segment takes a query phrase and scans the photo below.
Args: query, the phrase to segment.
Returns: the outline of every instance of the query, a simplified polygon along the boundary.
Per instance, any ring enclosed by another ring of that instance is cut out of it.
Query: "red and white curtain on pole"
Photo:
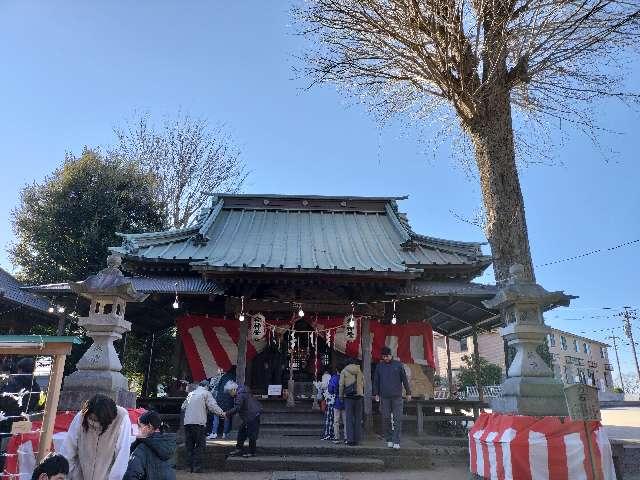
[[[239,331],[238,319],[190,315],[177,319],[178,332],[182,341],[194,381],[198,381],[216,375],[218,367],[227,370],[237,363]],[[391,348],[394,355],[404,363],[414,363],[434,368],[433,341],[433,331],[428,323],[419,322],[396,325],[383,325],[376,321],[370,321],[373,359],[378,361],[380,349],[385,345]],[[306,319],[319,336],[327,341],[329,336],[331,347],[350,357],[361,358],[360,321],[356,320],[357,334],[355,340],[350,341],[345,334],[344,317],[319,317]],[[250,360],[265,348],[269,339],[256,340],[249,334],[246,359]],[[288,321],[280,321],[275,324],[280,332],[292,323]],[[274,322],[268,320],[266,328],[268,335]],[[308,332],[296,332],[301,335]]]

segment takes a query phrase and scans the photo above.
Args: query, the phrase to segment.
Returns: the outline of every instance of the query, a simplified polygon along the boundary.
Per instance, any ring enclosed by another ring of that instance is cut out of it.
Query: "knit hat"
[[[381,354],[382,356],[387,355],[391,355],[391,349],[389,347],[385,346],[381,348]]]

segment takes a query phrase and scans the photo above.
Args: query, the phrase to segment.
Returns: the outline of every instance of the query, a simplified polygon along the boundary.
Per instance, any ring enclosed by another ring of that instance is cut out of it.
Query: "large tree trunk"
[[[491,89],[484,97],[479,115],[466,127],[474,146],[481,185],[486,216],[486,234],[491,247],[495,276],[498,284],[507,280],[510,266],[516,263],[524,265],[526,279],[535,280],[529,245],[523,198],[516,165],[510,99],[508,88],[499,86]]]

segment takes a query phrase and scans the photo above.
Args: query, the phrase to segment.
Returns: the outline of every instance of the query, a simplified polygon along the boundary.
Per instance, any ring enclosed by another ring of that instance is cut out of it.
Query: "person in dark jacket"
[[[139,434],[131,447],[132,452],[129,461],[123,480],[176,480],[176,475],[173,460],[176,449],[176,443],[175,434],[163,433],[161,429],[162,425],[160,417],[156,411],[148,411],[141,415],[138,421]]]
[[[410,385],[403,364],[397,360],[393,360],[390,348],[385,346],[381,350],[381,355],[382,361],[378,364],[374,374],[373,389],[373,393],[376,401],[380,402],[380,408],[383,425],[383,430],[388,448],[400,449],[400,439],[402,427],[403,407],[403,399],[402,395],[403,385],[407,395],[407,400],[411,400],[411,392]]]
[[[230,410],[225,412],[225,416],[230,416],[237,413],[241,419],[242,423],[238,431],[236,447],[229,455],[233,456],[240,455],[247,458],[255,456],[260,424],[260,417],[262,409],[261,405],[253,396],[247,387],[233,382],[229,382],[225,385],[225,389],[234,399],[234,407]],[[249,440],[249,452],[244,451],[244,444],[247,437]]]
[[[235,365],[230,368],[230,370],[224,374],[218,383],[214,396],[216,401],[222,410],[227,411],[231,410],[234,405],[234,400],[224,388],[227,383],[236,381],[236,367]],[[223,436],[221,437],[226,440],[229,436],[232,429],[232,423],[233,419],[231,415],[224,418]]]

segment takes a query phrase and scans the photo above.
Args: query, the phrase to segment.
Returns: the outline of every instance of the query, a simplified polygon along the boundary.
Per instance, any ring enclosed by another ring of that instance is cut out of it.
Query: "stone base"
[[[553,378],[545,377],[513,377],[507,379],[502,385],[502,397],[491,399],[490,406],[495,413],[508,413],[533,416],[567,416],[568,414],[562,383]]]
[[[119,372],[107,370],[78,370],[70,375],[65,377],[58,407],[58,411],[73,410],[80,410],[85,402],[97,393],[105,395],[111,398],[120,406],[127,408],[135,408],[136,404],[136,393],[128,391],[128,380]]]
[[[58,411],[76,411],[81,410],[85,403],[96,394],[102,394],[111,398],[120,406],[124,408],[136,408],[136,393],[128,391],[118,391],[96,390],[91,391],[73,390],[62,390],[60,395]]]

